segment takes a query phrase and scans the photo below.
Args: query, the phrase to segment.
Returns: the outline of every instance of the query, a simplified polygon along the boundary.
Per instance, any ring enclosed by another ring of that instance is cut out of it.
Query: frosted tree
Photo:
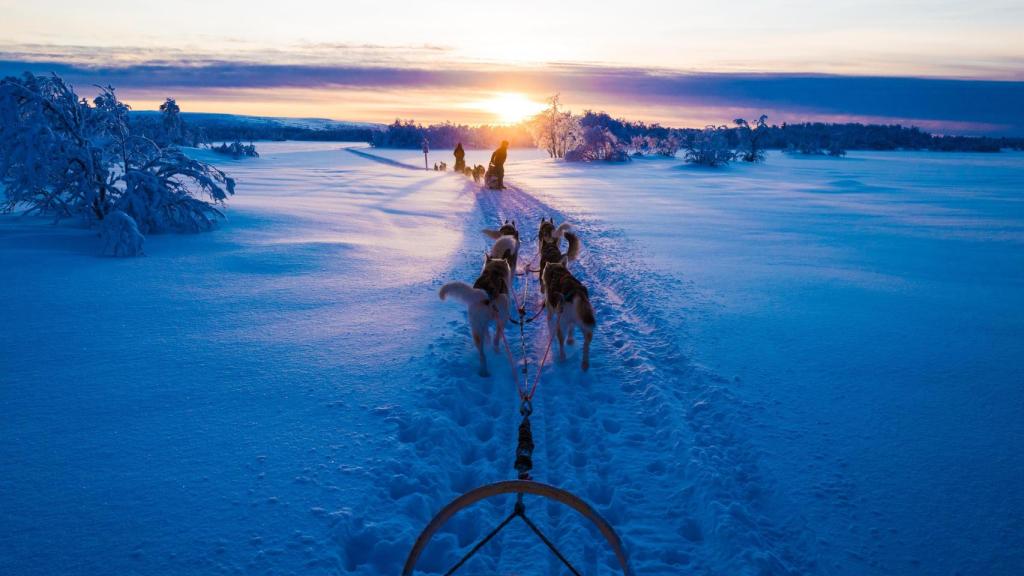
[[[680,147],[680,141],[675,135],[670,134],[664,137],[660,138],[649,137],[653,139],[651,146],[656,152],[658,154],[665,157],[674,158],[676,155]]]
[[[761,115],[752,127],[746,120],[740,118],[734,120],[738,132],[739,140],[736,157],[745,162],[760,162],[765,160],[765,149],[764,142],[769,131],[767,124],[767,115]]]
[[[735,155],[728,145],[728,141],[725,135],[729,129],[725,126],[709,126],[694,135],[687,148],[685,158],[686,162],[703,166],[714,167],[727,164],[734,159]]]
[[[161,122],[164,138],[164,143],[171,144],[181,144],[184,140],[185,132],[182,119],[180,113],[180,109],[174,98],[167,98],[165,102],[160,105],[159,109],[161,116]]]
[[[589,126],[584,128],[582,142],[576,147],[565,154],[565,160],[570,161],[629,161],[630,157],[627,152],[626,146],[608,129],[602,126]]]
[[[8,212],[21,205],[29,212],[51,213],[58,220],[75,214],[102,220],[109,207],[110,197],[118,193],[110,172],[110,135],[102,122],[98,122],[87,103],[79,101],[74,92],[58,77],[39,77],[26,73],[21,79],[9,78],[0,81],[0,182],[4,187],[2,209]]]
[[[0,81],[0,182],[5,190],[0,209],[53,214],[56,220],[74,215],[99,225],[107,245],[103,250],[119,255],[141,254],[141,234],[166,231],[193,232],[211,229],[222,216],[220,208],[234,191],[235,182],[213,166],[188,158],[175,147],[163,147],[145,137],[130,134],[127,105],[118,100],[112,87],[103,88],[92,104],[77,97],[73,90],[58,76],[42,77],[29,74]]]
[[[583,142],[583,129],[580,123],[580,119],[569,112],[560,110],[560,97],[556,94],[548,99],[549,108],[540,113],[529,122],[529,129],[536,145],[540,148],[546,150],[552,158],[565,158],[567,152],[574,150]]]

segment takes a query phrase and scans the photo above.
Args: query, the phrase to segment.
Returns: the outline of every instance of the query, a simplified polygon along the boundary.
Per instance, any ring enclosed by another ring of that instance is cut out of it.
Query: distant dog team
[[[569,270],[569,263],[578,258],[581,246],[579,238],[572,232],[570,224],[564,223],[556,227],[552,219],[542,219],[538,233],[538,256],[540,264],[536,270],[526,270],[522,273],[538,272],[542,291],[545,295],[544,302],[549,333],[558,340],[560,361],[566,359],[564,344],[573,345],[576,327],[583,335],[581,370],[589,370],[589,354],[596,322],[588,290]],[[444,301],[449,295],[466,305],[473,341],[478,350],[481,376],[489,375],[484,347],[488,339],[490,323],[496,324],[493,345],[496,352],[503,337],[511,306],[512,279],[517,272],[520,237],[515,221],[507,220],[497,229],[486,229],[482,232],[495,242],[487,255],[480,275],[472,286],[464,282],[449,282],[441,287],[439,296]],[[564,237],[567,243],[566,253],[561,252],[561,241]]]

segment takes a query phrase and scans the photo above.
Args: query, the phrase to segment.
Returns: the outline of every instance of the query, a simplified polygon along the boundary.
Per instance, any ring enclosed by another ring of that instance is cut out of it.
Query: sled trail
[[[465,196],[479,208],[465,222],[462,256],[437,278],[431,290],[450,280],[472,281],[480,271],[483,251],[490,243],[479,231],[515,219],[521,235],[520,268],[535,255],[537,227],[542,217],[572,223],[583,244],[582,255],[569,268],[589,288],[597,318],[589,374],[579,371],[581,338],[566,348],[567,362],[558,362],[556,341],[534,400],[532,421],[535,444],[533,478],[577,494],[599,511],[622,536],[636,574],[711,573],[712,567],[729,566],[733,572],[775,574],[814,572],[808,532],[805,527],[774,524],[766,510],[775,493],[769,480],[760,474],[756,454],[744,439],[744,406],[729,389],[729,382],[688,362],[671,335],[676,326],[661,305],[673,291],[688,289],[679,279],[661,276],[641,265],[628,238],[605,224],[582,215],[567,215],[514,186],[502,191],[482,190],[467,180]],[[459,494],[486,483],[514,478],[513,462],[519,413],[514,377],[503,350],[488,352],[492,378],[477,377],[476,357],[462,307],[451,309],[446,326],[424,352],[429,369],[418,375],[415,405],[381,408],[380,414],[393,424],[402,456],[379,472],[385,487],[375,508],[406,516],[408,525],[422,528],[441,507]],[[617,563],[601,538],[576,513],[555,503],[527,498],[528,513],[576,566],[585,573],[618,574]],[[515,521],[462,568],[468,573],[562,573],[564,568],[524,526]],[[512,499],[484,503],[456,515],[430,545],[418,567],[425,572],[444,572],[511,510]],[[543,314],[525,329],[531,383],[549,338]],[[381,527],[367,526],[368,519],[347,519],[365,538],[384,537]],[[416,534],[389,539],[401,560]],[[528,312],[537,310],[540,299],[535,273],[526,305]],[[520,348],[518,327],[509,323],[507,336],[518,361]],[[380,561],[375,550],[364,562]]]

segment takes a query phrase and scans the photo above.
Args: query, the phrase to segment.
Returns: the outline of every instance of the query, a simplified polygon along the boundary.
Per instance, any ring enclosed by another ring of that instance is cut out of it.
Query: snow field
[[[1021,344],[1024,219],[1019,200],[1021,155],[855,154],[843,160],[770,157],[766,165],[700,171],[670,160],[642,160],[619,166],[576,166],[550,162],[532,151],[512,151],[505,192],[482,191],[464,176],[422,170],[420,153],[333,143],[261,143],[259,159],[232,161],[193,150],[240,181],[222,230],[195,236],[149,236],[144,259],[99,258],[96,232],[13,215],[0,219],[0,267],[8,281],[0,311],[0,573],[392,574],[399,571],[415,536],[447,501],[479,485],[512,478],[518,401],[505,351],[488,351],[492,378],[480,378],[463,306],[436,297],[443,282],[475,279],[489,241],[479,230],[514,218],[521,228],[523,265],[534,256],[537,224],[543,216],[573,223],[584,251],[570,269],[590,288],[598,323],[590,373],[579,372],[579,342],[545,370],[534,403],[534,478],[574,492],[601,512],[622,536],[637,574],[876,574],[911,573],[1014,574],[1020,572],[1022,448]],[[588,523],[560,504],[527,498],[528,513],[585,574],[617,574],[615,559]],[[424,574],[444,571],[510,511],[511,497],[461,511],[435,539],[418,566]],[[462,570],[468,573],[561,573],[561,565],[516,521]],[[525,329],[532,378],[549,337],[542,317]],[[519,357],[519,327],[509,325],[508,340]],[[470,151],[466,162],[484,164],[490,151]],[[530,311],[540,299],[533,280]]]

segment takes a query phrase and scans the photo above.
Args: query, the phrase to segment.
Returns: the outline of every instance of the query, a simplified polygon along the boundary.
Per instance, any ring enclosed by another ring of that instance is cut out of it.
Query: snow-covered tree
[[[38,77],[27,73],[20,78],[6,78],[0,81],[0,179],[5,191],[0,208],[8,212],[22,207],[27,211],[53,214],[56,219],[73,216],[100,223],[104,236],[111,237],[103,222],[110,213],[121,212],[114,237],[126,238],[138,245],[112,251],[119,254],[140,254],[142,242],[137,242],[123,218],[132,219],[138,233],[170,231],[190,232],[211,229],[222,215],[219,208],[234,191],[234,181],[214,167],[187,157],[174,147],[163,148],[149,138],[131,135],[128,120],[129,107],[118,100],[112,87],[103,88],[92,104],[79,96],[58,76]]]
[[[709,126],[694,135],[687,148],[685,158],[686,162],[704,166],[713,167],[727,164],[734,159],[735,155],[728,145],[726,134],[729,129],[725,126]]]
[[[183,143],[185,132],[183,121],[180,114],[180,109],[174,98],[167,98],[165,102],[160,105],[159,110],[161,114],[161,124],[163,131],[164,140],[161,144],[179,144]]]
[[[4,184],[3,211],[11,211],[21,204],[29,211],[52,213],[56,219],[79,214],[99,219],[107,212],[109,197],[116,193],[110,173],[109,134],[104,122],[98,122],[87,103],[80,101],[72,90],[58,77],[37,77],[27,73],[21,79],[9,78],[0,81],[0,182]]]
[[[583,129],[583,141],[576,147],[566,153],[564,157],[568,161],[627,161],[631,159],[627,152],[626,148],[610,130],[602,126],[589,126]]]
[[[734,120],[739,135],[739,139],[736,157],[745,162],[760,162],[765,160],[765,149],[764,142],[769,131],[766,123],[767,119],[767,115],[761,115],[752,127],[746,120],[740,118]]]
[[[548,99],[550,106],[531,120],[529,124],[529,129],[537,146],[547,151],[552,158],[565,158],[566,153],[573,150],[583,142],[583,131],[579,118],[568,111],[563,112],[559,109],[560,103],[560,98],[557,94]]]
[[[652,149],[658,154],[662,156],[671,158],[675,157],[680,147],[680,141],[675,135],[671,134],[661,138],[653,138]]]

